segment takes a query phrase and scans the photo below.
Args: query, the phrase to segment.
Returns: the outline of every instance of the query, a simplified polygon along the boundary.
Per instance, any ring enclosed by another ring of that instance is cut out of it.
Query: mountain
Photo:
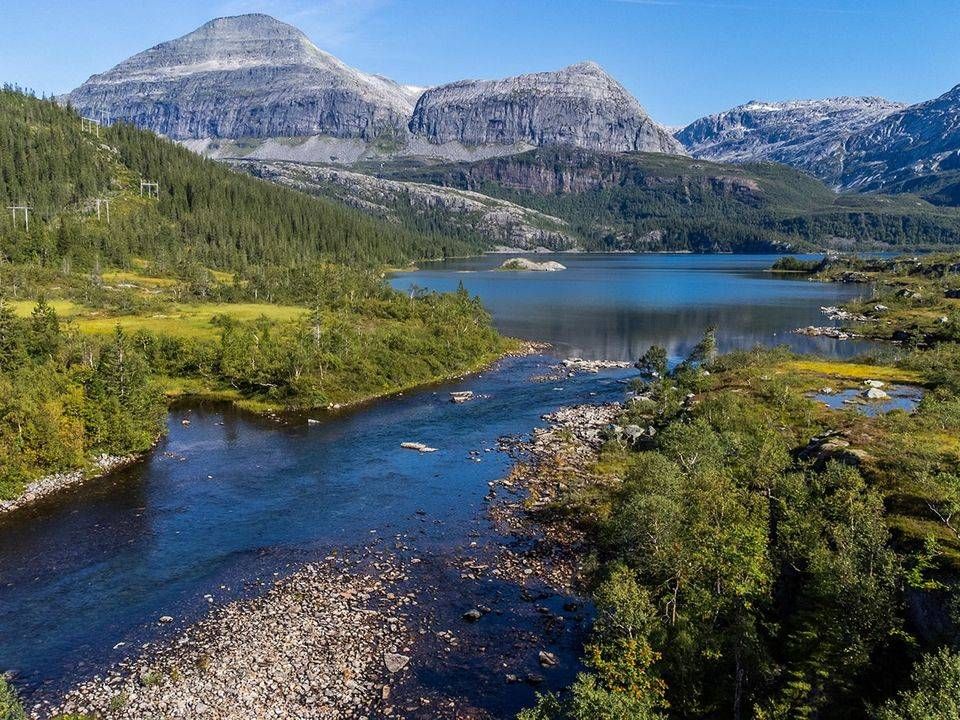
[[[945,177],[954,183],[955,200],[960,200],[956,188],[960,186],[960,84],[937,98],[901,109],[852,135],[845,142],[846,159],[840,181],[845,188],[870,191],[917,191],[934,187],[942,193]]]
[[[687,250],[697,252],[739,251],[746,252],[833,247],[847,249],[889,249],[897,247],[931,247],[960,243],[960,210],[939,208],[910,196],[839,194],[806,173],[775,163],[747,164],[717,163],[664,153],[610,153],[566,146],[552,146],[470,162],[439,162],[413,159],[361,163],[346,171],[341,167],[265,161],[234,161],[234,167],[315,194],[330,197],[420,232],[430,228],[454,237],[465,232],[464,241],[478,236],[485,247],[509,243],[523,247],[578,248],[590,251]]]
[[[462,237],[479,247],[501,251],[512,249],[538,252],[579,249],[577,239],[570,233],[566,221],[514,203],[472,191],[423,183],[389,179],[336,167],[278,161],[233,160],[228,162],[234,167],[257,177],[311,194],[332,198],[366,213],[423,231],[441,232],[448,237]]]
[[[100,75],[93,76],[65,98],[85,116],[123,120],[183,142],[189,148],[218,159],[239,158],[350,163],[369,158],[419,156],[458,160],[476,159],[550,145],[570,145],[610,151],[640,150],[683,153],[681,145],[647,115],[636,99],[595,63],[583,63],[560,70],[491,81],[466,81],[425,90],[361,72],[317,48],[301,31],[264,14],[215,19],[192,33],[142,52]]]
[[[699,119],[677,133],[676,137],[694,157],[727,162],[774,161],[806,171],[829,183],[838,184],[845,165],[845,144],[848,138],[904,108],[902,104],[875,97],[840,97],[821,100],[803,100],[784,102],[753,101],[724,112]]]
[[[299,29],[268,16],[255,14],[212,20],[195,31],[135,55],[103,74],[93,76],[67,97],[83,116],[119,118],[175,139],[212,138],[260,138],[326,135],[336,138],[371,141],[404,133],[418,91],[354,69],[316,47]]]
[[[675,134],[694,157],[731,162],[775,161],[803,170],[839,189],[863,192],[915,193],[938,205],[960,205],[960,84],[938,98],[910,106],[878,98],[839,98],[772,103],[754,101],[725,112],[699,119]]]
[[[653,121],[635,99],[597,64],[588,61],[554,72],[543,72],[490,81],[466,80],[427,90],[417,102],[410,125],[412,134],[425,137],[433,144],[457,143],[464,146],[504,146],[523,150],[544,146],[572,146],[605,151],[642,151],[682,153],[683,149],[667,130]]]

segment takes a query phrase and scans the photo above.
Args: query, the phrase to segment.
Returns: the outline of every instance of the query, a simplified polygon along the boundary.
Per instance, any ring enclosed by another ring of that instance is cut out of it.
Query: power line
[[[81,117],[81,129],[84,131],[94,133],[99,138],[100,123],[93,119],[85,117]]]

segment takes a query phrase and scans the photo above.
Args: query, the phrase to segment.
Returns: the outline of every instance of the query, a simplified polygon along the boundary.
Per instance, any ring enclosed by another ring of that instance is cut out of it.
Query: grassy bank
[[[479,302],[462,291],[444,295],[432,293],[400,294],[389,287],[379,272],[325,264],[219,276],[200,267],[164,269],[141,262],[91,275],[12,265],[0,266],[0,284],[17,289],[20,299],[0,302],[0,429],[0,499],[16,498],[30,481],[49,474],[84,467],[98,454],[124,455],[147,450],[163,427],[165,402],[190,396],[227,401],[257,413],[345,406],[473,372],[518,349],[518,343],[498,336]]]
[[[873,292],[862,301],[848,303],[844,308],[850,315],[841,321],[846,329],[869,338],[896,341],[910,347],[929,347],[946,342],[960,342],[960,254],[950,253],[888,259],[846,257],[808,264],[803,274],[816,281],[872,284]]]

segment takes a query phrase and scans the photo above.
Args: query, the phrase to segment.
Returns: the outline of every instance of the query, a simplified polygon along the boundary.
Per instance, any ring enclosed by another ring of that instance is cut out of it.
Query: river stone
[[[545,667],[552,667],[557,666],[559,662],[556,656],[552,653],[545,651],[540,651],[538,658],[541,665]]]
[[[400,654],[387,652],[384,655],[385,666],[390,673],[396,673],[403,669],[409,663],[410,657]]]

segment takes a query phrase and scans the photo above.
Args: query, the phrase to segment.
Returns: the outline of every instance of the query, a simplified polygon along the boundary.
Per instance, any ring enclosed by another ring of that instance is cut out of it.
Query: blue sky
[[[11,0],[5,3],[0,48],[0,79],[49,93],[66,91],[140,50],[186,33],[215,16],[263,11],[299,26],[319,45],[354,66],[408,83],[426,85],[473,77],[488,78],[556,68],[588,58],[597,61],[620,80],[660,122],[677,125],[752,99],[774,100],[841,95],[880,95],[910,103],[931,98],[960,83],[960,14],[956,0],[325,0],[225,0],[203,3],[180,0],[109,0],[62,2]]]

